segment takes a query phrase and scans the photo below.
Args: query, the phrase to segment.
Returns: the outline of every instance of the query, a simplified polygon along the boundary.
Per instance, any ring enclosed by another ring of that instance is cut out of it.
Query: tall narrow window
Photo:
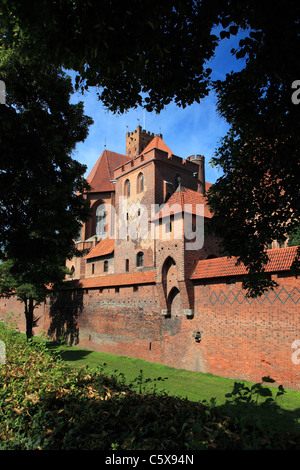
[[[104,272],[108,272],[108,261],[106,260],[104,261],[103,270]]]
[[[136,266],[139,267],[143,266],[144,262],[144,256],[143,252],[139,252],[138,254],[137,252],[136,261]]]
[[[95,272],[95,265],[96,264],[92,263],[92,274],[96,273]]]
[[[137,192],[142,192],[144,189],[144,175],[141,173],[139,173],[137,180]]]
[[[125,264],[125,268],[126,272],[129,272],[129,259],[126,259]]]
[[[106,227],[106,213],[105,206],[102,204],[98,206],[96,210],[96,235],[101,236],[105,235]]]
[[[130,196],[130,182],[128,179],[125,181],[124,188],[124,195],[128,197]]]

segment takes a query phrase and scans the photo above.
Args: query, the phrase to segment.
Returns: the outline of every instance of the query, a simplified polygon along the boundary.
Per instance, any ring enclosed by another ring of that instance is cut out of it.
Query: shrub
[[[181,398],[171,397],[164,393],[159,394],[149,381],[141,371],[133,384],[137,390],[126,387],[124,377],[115,374],[111,377],[105,376],[105,365],[93,371],[87,367],[76,369],[63,363],[59,356],[48,350],[46,341],[28,341],[17,332],[0,325],[0,339],[5,341],[7,350],[6,363],[0,366],[0,450],[32,450],[36,449],[49,450],[158,450],[175,451],[205,449],[281,448],[297,448],[300,441],[299,436],[284,436],[280,433],[268,433],[266,426],[251,425],[229,411],[239,407],[241,402],[245,403],[250,407],[259,408],[255,393],[268,395],[267,399],[271,398],[268,392],[261,392],[262,386],[258,385],[251,390],[236,385],[224,410],[214,407],[212,403],[195,403]],[[265,407],[274,409],[272,401],[265,401]]]

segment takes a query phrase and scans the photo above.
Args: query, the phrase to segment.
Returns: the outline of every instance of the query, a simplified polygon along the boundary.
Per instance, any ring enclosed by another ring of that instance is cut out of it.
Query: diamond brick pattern
[[[300,297],[300,290],[295,286],[290,292],[283,286],[278,292],[270,291],[264,294],[260,297],[255,299],[246,297],[240,289],[236,294],[230,290],[230,293],[226,295],[222,290],[217,294],[214,292],[210,295],[209,300],[212,305],[216,305],[218,303],[223,305],[227,302],[231,305],[236,302],[240,304],[246,303],[251,304],[255,301],[262,305],[262,304],[267,303],[273,305],[276,300],[284,304],[290,299],[294,304],[298,304]]]

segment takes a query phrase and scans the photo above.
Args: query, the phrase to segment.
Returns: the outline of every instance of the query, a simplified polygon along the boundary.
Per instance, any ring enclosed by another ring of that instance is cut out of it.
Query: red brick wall
[[[15,297],[11,297],[9,298],[0,298],[0,322],[7,322],[8,326],[13,327],[17,326],[21,332],[26,332],[25,308],[24,303],[17,301]],[[48,315],[48,307],[47,302],[46,304],[42,304],[34,310],[35,317],[39,319],[37,326],[34,330],[34,335],[39,335],[40,333],[45,331],[45,321],[47,321]]]
[[[258,299],[246,299],[241,288],[241,282],[230,284],[216,280],[195,286],[196,309],[195,313],[196,325],[203,332],[199,350],[203,352],[206,370],[218,375],[257,381],[263,376],[269,375],[277,381],[293,388],[300,389],[300,366],[292,363],[292,345],[295,340],[300,338],[300,318],[299,299],[300,287],[299,280],[294,277],[274,277],[280,285],[276,290],[270,291]]]
[[[300,339],[299,280],[294,277],[281,277],[276,280],[281,284],[275,291],[270,291],[261,298],[247,300],[242,292],[241,283],[228,284],[223,280],[216,279],[212,281],[195,285],[195,307],[194,316],[189,318],[181,311],[168,318],[162,314],[156,285],[138,286],[138,290],[134,290],[133,286],[115,288],[69,291],[57,298],[40,311],[50,309],[50,317],[41,319],[40,329],[44,326],[47,332],[50,326],[53,335],[56,331],[61,337],[65,333],[82,347],[120,355],[136,357],[174,367],[203,372],[232,378],[259,381],[264,376],[270,375],[277,383],[289,388],[300,389],[300,365],[292,362],[293,342]],[[23,308],[3,298],[0,302],[0,319],[4,317],[6,312],[17,311],[23,313]]]
[[[152,202],[154,198],[154,169],[153,162],[147,162],[139,166],[137,163],[137,168],[130,167],[130,172],[123,175],[118,179],[116,186],[116,214],[120,215],[119,198],[124,195],[124,183],[128,178],[130,182],[130,196],[127,202],[128,219],[127,223],[128,227],[137,219],[143,218],[143,213],[138,217],[138,210],[141,204],[146,207],[149,215],[151,214],[150,210]],[[154,267],[154,241],[149,238],[144,239],[140,236],[133,240],[129,234],[129,240],[120,238],[118,231],[115,241],[115,272],[121,273],[125,273],[125,260],[129,259],[129,272],[140,270],[136,266],[136,256],[139,251],[144,253],[144,268]],[[144,177],[144,191],[138,191],[137,184],[137,178],[141,172]],[[150,222],[148,226],[150,232]],[[138,221],[136,225],[138,229]],[[126,218],[126,213],[123,217]]]

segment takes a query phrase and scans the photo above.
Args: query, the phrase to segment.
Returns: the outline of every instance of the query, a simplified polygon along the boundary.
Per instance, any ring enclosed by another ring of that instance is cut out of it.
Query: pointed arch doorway
[[[179,289],[175,286],[170,290],[167,300],[167,305],[168,315],[173,317],[181,315],[183,308],[181,297]]]
[[[177,266],[175,260],[169,255],[164,262],[162,268],[162,282],[165,299],[166,300],[167,314],[168,317],[173,316],[178,316],[182,314],[183,308],[182,300],[180,291],[178,287],[178,277]]]

